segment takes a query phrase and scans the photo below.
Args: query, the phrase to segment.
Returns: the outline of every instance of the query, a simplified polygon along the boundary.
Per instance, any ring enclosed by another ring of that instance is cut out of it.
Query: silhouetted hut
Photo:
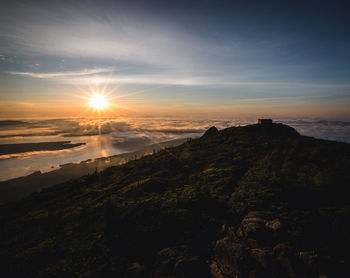
[[[268,124],[272,124],[273,123],[272,119],[258,119],[258,124],[266,124],[264,125]]]

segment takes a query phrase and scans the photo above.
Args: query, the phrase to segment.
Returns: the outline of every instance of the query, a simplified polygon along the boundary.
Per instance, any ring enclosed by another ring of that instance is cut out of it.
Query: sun
[[[90,107],[91,107],[97,110],[101,110],[105,109],[108,105],[108,101],[107,101],[106,97],[101,94],[95,94],[90,97],[89,102]]]

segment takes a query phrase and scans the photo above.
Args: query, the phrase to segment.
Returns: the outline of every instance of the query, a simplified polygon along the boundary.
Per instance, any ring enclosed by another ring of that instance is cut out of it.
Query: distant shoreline
[[[12,201],[18,200],[28,195],[33,192],[39,191],[43,188],[46,188],[61,183],[65,182],[71,179],[75,179],[88,174],[91,174],[97,171],[101,171],[111,166],[117,166],[132,160],[140,158],[143,156],[157,152],[165,148],[177,146],[187,141],[189,138],[182,138],[167,141],[156,144],[149,145],[139,150],[106,157],[93,158],[76,163],[68,163],[60,165],[60,169],[55,169],[51,171],[43,173],[39,171],[36,171],[28,175],[15,178],[3,181],[0,182],[0,205]],[[86,143],[79,143],[80,145]]]
[[[71,141],[59,141],[55,142],[50,142],[30,143],[8,144],[0,144],[0,155],[19,154],[25,153],[28,152],[49,151],[54,151],[68,149],[76,147],[87,144],[85,143],[71,143]]]

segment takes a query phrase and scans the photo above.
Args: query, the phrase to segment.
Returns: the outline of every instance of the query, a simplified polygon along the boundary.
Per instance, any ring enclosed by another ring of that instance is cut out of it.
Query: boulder
[[[277,241],[281,240],[281,225],[280,221],[276,218],[272,212],[264,211],[254,211],[247,214],[243,219],[240,226],[237,230],[237,236],[249,246],[253,248],[257,248],[263,246],[269,246],[271,247],[276,244]]]
[[[242,244],[234,242],[228,237],[226,237],[217,241],[214,248],[215,259],[218,267],[221,273],[228,276],[233,276],[237,275],[241,272],[250,267],[252,262],[249,254],[246,249]]]

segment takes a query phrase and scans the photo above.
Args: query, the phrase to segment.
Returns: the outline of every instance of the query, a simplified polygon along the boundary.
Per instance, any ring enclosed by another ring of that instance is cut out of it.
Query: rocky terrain
[[[344,261],[335,259],[326,254],[320,254],[313,250],[306,251],[302,248],[296,248],[291,245],[291,239],[276,215],[269,211],[250,211],[243,219],[238,227],[233,226],[226,229],[224,237],[215,243],[214,252],[215,257],[212,266],[214,276],[219,277],[329,277],[327,276],[341,277],[346,271],[346,266]]]
[[[26,198],[0,207],[0,267],[1,277],[214,277],[256,277],[349,277],[350,187],[350,145],[302,136],[289,126],[277,124],[231,127],[220,131],[212,127],[200,138],[123,164],[45,189]]]

